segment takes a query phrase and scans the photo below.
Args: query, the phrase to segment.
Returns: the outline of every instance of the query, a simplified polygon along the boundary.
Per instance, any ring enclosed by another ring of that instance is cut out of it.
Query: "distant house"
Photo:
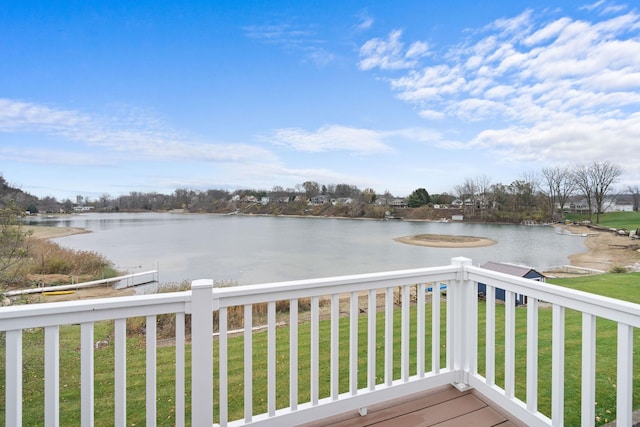
[[[258,203],[259,201],[256,196],[250,195],[246,195],[241,197],[241,201],[243,202],[254,203]]]
[[[615,199],[605,199],[603,202],[603,212],[633,212],[633,203],[624,203],[619,201]]]
[[[602,201],[602,213],[613,212],[629,212],[633,211],[633,203],[625,200],[619,200],[615,198],[608,198]],[[589,206],[586,199],[577,199],[570,202],[568,206],[568,213],[589,214]],[[592,213],[597,213],[597,208],[594,201],[592,204]],[[559,204],[557,203],[555,208],[559,209]]]
[[[310,198],[309,204],[314,205],[321,205],[326,203],[330,203],[331,199],[330,196],[326,195],[317,195]]]
[[[353,198],[339,198],[332,202],[334,206],[335,205],[342,205],[351,204],[353,200],[351,199]]]
[[[530,267],[516,265],[512,264],[495,262],[488,262],[480,267],[486,269],[524,278],[531,279],[536,281],[545,282],[545,276],[534,269]],[[496,300],[505,301],[505,291],[502,289],[496,288]],[[526,304],[527,300],[526,296],[518,294],[516,294],[515,299],[516,304]],[[478,293],[486,296],[486,284],[478,282]]]
[[[408,207],[408,200],[403,198],[395,198],[391,200],[391,206],[400,208],[404,208]]]

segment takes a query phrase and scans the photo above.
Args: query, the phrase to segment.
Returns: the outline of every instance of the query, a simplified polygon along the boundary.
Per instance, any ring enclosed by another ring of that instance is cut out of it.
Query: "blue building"
[[[542,282],[545,282],[545,276],[534,269],[530,267],[516,265],[512,264],[495,262],[488,262],[480,266],[483,268],[515,276],[534,280]],[[502,289],[496,288],[496,300],[505,301],[505,291]],[[526,304],[527,302],[526,296],[518,294],[516,294],[516,304]],[[486,295],[486,284],[478,283],[478,293],[483,296]]]

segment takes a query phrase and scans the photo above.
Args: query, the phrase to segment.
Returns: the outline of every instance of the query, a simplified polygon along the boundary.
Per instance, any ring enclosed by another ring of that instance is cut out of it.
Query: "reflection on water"
[[[550,266],[568,264],[568,255],[585,251],[584,238],[562,235],[554,227],[533,227],[506,225],[449,223],[248,216],[232,216],[205,214],[191,215],[161,213],[76,214],[70,217],[33,219],[30,223],[85,228],[93,232],[54,239],[61,245],[75,249],[100,252],[115,263],[118,268],[129,273],[160,269],[160,282],[177,282],[202,278],[235,281],[240,284],[271,282],[450,264],[451,258],[461,256],[471,258],[475,266],[490,260],[523,264],[539,269]],[[468,235],[491,238],[497,241],[496,245],[478,248],[430,248],[394,242],[395,237],[426,233],[435,234]]]

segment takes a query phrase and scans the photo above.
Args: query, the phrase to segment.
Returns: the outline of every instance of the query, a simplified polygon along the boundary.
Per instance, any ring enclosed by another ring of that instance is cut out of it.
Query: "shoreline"
[[[630,271],[640,271],[640,243],[634,243],[635,241],[628,237],[619,235],[612,231],[597,230],[581,225],[563,225],[561,228],[573,234],[586,234],[585,247],[585,251],[575,254],[569,256],[570,264],[573,266],[591,269],[602,270],[606,272],[615,267],[624,267]]]

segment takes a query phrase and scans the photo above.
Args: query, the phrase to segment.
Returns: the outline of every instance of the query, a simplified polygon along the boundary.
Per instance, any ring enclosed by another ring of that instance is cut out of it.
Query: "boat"
[[[76,292],[75,290],[61,290],[59,291],[48,291],[42,292],[42,295],[47,296],[65,295],[72,294]]]

